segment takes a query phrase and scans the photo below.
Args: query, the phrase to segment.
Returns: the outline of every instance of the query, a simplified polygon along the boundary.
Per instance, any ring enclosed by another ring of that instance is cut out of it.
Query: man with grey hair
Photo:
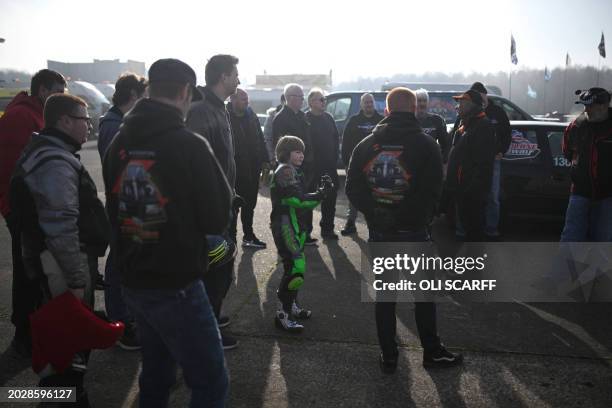
[[[428,92],[424,89],[420,88],[415,93],[417,98],[416,115],[418,121],[421,126],[424,133],[432,137],[438,144],[442,153],[443,163],[447,163],[450,144],[448,138],[445,120],[439,115],[428,112],[429,98]]]
[[[364,93],[360,99],[360,106],[361,108],[359,113],[350,117],[345,127],[342,138],[342,145],[341,150],[343,163],[347,169],[351,156],[355,146],[371,133],[374,128],[384,117],[376,111],[374,96],[370,93]],[[341,231],[341,235],[349,235],[357,232],[355,223],[358,215],[357,209],[349,202],[346,224]]]
[[[300,138],[304,143],[305,147],[303,164],[299,170],[304,186],[309,186],[313,179],[313,172],[312,168],[314,157],[314,153],[309,124],[302,109],[304,101],[304,92],[301,85],[294,83],[290,83],[285,86],[283,92],[286,102],[285,106],[278,112],[273,121],[273,141],[275,146],[282,136],[291,135]],[[315,245],[317,240],[307,235],[305,245]]]
[[[321,88],[312,88],[308,95],[309,110],[306,114],[306,118],[310,126],[311,139],[316,154],[313,163],[313,177],[311,185],[307,187],[307,191],[313,191],[317,188],[319,179],[325,175],[330,176],[334,186],[321,202],[321,238],[329,240],[337,240],[338,236],[334,231],[334,222],[336,206],[338,178],[337,165],[339,154],[339,134],[332,116],[325,111],[326,99]],[[305,214],[306,228],[309,234],[312,230],[312,209]]]

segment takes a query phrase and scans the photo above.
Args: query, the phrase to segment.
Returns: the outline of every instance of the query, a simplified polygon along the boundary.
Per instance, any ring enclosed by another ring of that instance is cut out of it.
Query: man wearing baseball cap
[[[220,234],[229,223],[231,191],[226,178],[207,141],[186,128],[185,121],[196,83],[196,74],[186,63],[175,59],[161,59],[152,64],[149,71],[149,98],[141,99],[124,118],[122,127],[109,148],[103,164],[103,171],[109,215],[117,241],[116,256],[126,303],[136,318],[142,347],[143,363],[140,378],[140,406],[166,406],[176,376],[176,362],[181,366],[186,384],[192,389],[191,406],[223,407],[227,398],[228,382],[219,330],[201,277],[208,270],[206,234]]]
[[[452,138],[453,144],[449,159],[447,177],[446,181],[448,190],[454,193],[459,221],[465,230],[465,241],[478,242],[485,241],[485,230],[486,220],[485,213],[487,198],[491,188],[493,165],[497,148],[495,134],[495,129],[484,112],[484,101],[480,93],[475,90],[469,90],[464,93],[453,98],[459,102],[458,112],[460,119],[459,125]]]
[[[503,108],[493,103],[489,103],[486,87],[480,82],[474,82],[470,89],[474,90],[480,93],[483,100],[485,114],[494,127],[497,146],[496,154],[493,167],[491,191],[488,196],[486,208],[486,224],[485,231],[486,235],[489,240],[498,240],[500,234],[498,228],[500,216],[500,192],[501,170],[501,160],[504,154],[508,149],[511,143],[511,129],[509,120],[507,115]]]
[[[561,242],[580,242],[584,241],[607,242],[612,241],[612,111],[610,106],[611,94],[603,88],[594,87],[587,90],[577,90],[578,99],[575,103],[584,105],[584,111],[565,130],[562,147],[566,159],[571,160],[571,173],[572,185]]]

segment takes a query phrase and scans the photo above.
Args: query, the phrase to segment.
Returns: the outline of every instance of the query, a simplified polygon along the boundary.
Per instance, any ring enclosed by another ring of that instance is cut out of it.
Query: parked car
[[[512,139],[510,147],[503,157],[501,165],[501,195],[500,199],[502,218],[513,217],[534,217],[540,219],[548,219],[559,220],[564,217],[567,206],[571,183],[570,174],[571,163],[563,156],[561,145],[564,131],[568,123],[530,121],[511,121]],[[452,224],[455,212],[452,200],[443,200],[440,210],[446,213]],[[448,196],[448,191],[443,196]]]
[[[98,84],[93,84],[107,99],[108,101],[112,101],[112,98],[115,92],[115,86],[114,84],[106,83],[96,83]]]

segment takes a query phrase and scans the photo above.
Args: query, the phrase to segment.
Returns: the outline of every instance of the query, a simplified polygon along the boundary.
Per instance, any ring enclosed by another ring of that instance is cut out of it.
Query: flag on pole
[[[568,52],[566,55],[566,67],[570,65],[571,65],[572,62],[570,57]]]
[[[517,65],[518,61],[518,59],[516,53],[516,45],[515,40],[512,34],[511,35],[511,46],[510,50],[511,56],[511,60],[512,64]]]
[[[545,67],[544,76],[544,80],[546,81],[550,81],[551,79],[551,74],[548,70],[547,66]]]
[[[602,32],[601,39],[599,44],[598,47],[599,53],[601,57],[606,58],[605,42],[603,30]]]
[[[528,85],[527,94],[529,98],[536,99],[537,97],[537,92],[533,90],[529,84]]]

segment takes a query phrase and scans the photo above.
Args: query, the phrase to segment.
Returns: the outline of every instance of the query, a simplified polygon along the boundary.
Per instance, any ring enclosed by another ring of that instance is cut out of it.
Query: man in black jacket
[[[486,212],[486,223],[485,232],[489,240],[497,240],[500,234],[498,229],[500,216],[500,193],[501,171],[501,161],[503,156],[508,149],[511,143],[511,129],[508,117],[503,108],[493,103],[489,103],[487,95],[487,90],[481,82],[475,82],[470,88],[480,93],[484,104],[486,116],[494,127],[497,146],[495,159],[493,167],[492,181],[491,190],[488,197]]]
[[[257,238],[253,229],[254,210],[257,202],[259,187],[259,178],[263,165],[270,161],[266,149],[260,124],[256,114],[249,107],[249,96],[243,89],[237,89],[236,93],[231,96],[228,106],[235,145],[236,177],[236,193],[243,198],[244,202],[240,211],[243,233],[242,247],[266,248],[266,243]],[[235,216],[230,227],[230,235],[236,236],[237,222],[237,216]]]
[[[310,132],[314,152],[313,171],[313,181],[306,191],[314,191],[323,175],[327,175],[331,177],[334,187],[321,202],[321,235],[322,239],[337,240],[338,236],[334,231],[334,224],[336,205],[338,180],[337,165],[339,154],[339,134],[332,116],[325,111],[326,101],[323,91],[315,87],[308,93],[308,104],[310,109],[306,114],[306,118],[310,125]],[[306,227],[309,235],[313,228],[312,223],[312,210],[307,212]]]
[[[347,173],[346,194],[353,205],[365,215],[370,233],[370,239],[374,242],[426,242],[431,240],[428,230],[434,214],[434,210],[441,193],[442,181],[442,164],[440,150],[431,137],[424,134],[415,116],[416,95],[408,88],[396,88],[387,95],[387,109],[389,116],[382,120],[370,135],[357,145],[353,152]],[[415,305],[415,316],[422,346],[424,350],[423,363],[425,367],[447,367],[462,363],[462,356],[451,353],[443,347],[437,334],[436,312],[435,303],[418,301]],[[382,370],[387,373],[393,373],[397,367],[398,351],[396,338],[396,302],[376,302],[376,322],[379,341],[382,351],[380,362]],[[384,168],[384,173],[378,170]]]
[[[350,117],[345,127],[342,138],[342,145],[341,149],[342,159],[346,169],[348,167],[350,159],[355,146],[371,133],[374,128],[384,117],[376,111],[374,96],[370,93],[364,93],[360,99],[360,106],[361,108],[359,113]],[[355,224],[358,214],[357,210],[350,202],[348,207],[346,224],[341,231],[341,235],[349,235],[357,232]]]
[[[497,150],[495,134],[495,129],[486,116],[483,106],[484,102],[480,94],[474,90],[469,90],[463,94],[452,97],[460,102],[458,112],[460,119],[459,125],[453,136],[453,148],[450,154],[446,181],[448,190],[454,193],[459,220],[465,231],[465,241],[480,242],[485,241],[486,209],[487,198],[491,188],[493,168],[493,164]]]
[[[446,128],[446,124],[443,118],[439,115],[428,112],[429,98],[428,92],[424,89],[420,89],[415,92],[417,99],[416,117],[424,132],[433,138],[438,143],[443,159],[443,163],[447,163],[450,146],[450,142],[448,139],[448,133]]]
[[[103,167],[110,219],[118,239],[116,251],[122,280],[124,297],[138,323],[143,356],[143,367],[140,377],[140,406],[166,406],[175,380],[176,362],[180,365],[188,385],[192,390],[192,406],[224,406],[227,397],[228,381],[218,326],[201,279],[207,270],[206,234],[220,234],[228,226],[232,193],[226,178],[207,141],[186,128],[184,119],[189,109],[196,82],[195,72],[186,64],[174,58],[155,61],[149,71],[149,99],[140,100],[124,119],[124,124],[110,146]]]
[[[205,137],[208,141],[229,183],[231,190],[235,192],[236,180],[236,170],[234,140],[229,116],[224,102],[228,97],[236,92],[237,87],[240,83],[237,70],[238,58],[230,55],[214,55],[207,63],[205,69],[205,76],[206,86],[198,88],[186,119],[186,125],[193,131]],[[215,267],[203,280],[213,309],[221,328],[229,325],[229,317],[221,315],[222,303],[230,288],[233,277],[234,259]],[[237,347],[237,340],[223,333],[222,338],[225,350]],[[236,235],[222,238],[227,238],[236,242]],[[225,230],[224,235],[229,235]]]

